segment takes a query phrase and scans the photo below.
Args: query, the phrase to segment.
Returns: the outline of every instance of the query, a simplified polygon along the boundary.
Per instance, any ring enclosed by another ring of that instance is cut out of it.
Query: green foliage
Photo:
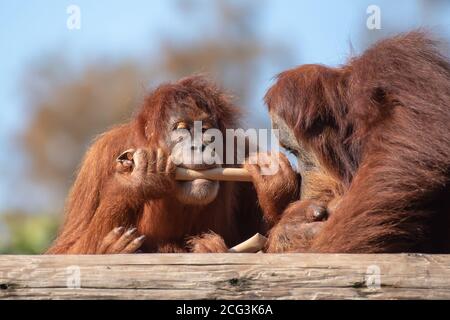
[[[0,226],[2,226],[2,234],[0,244],[0,254],[39,254],[45,252],[45,251],[55,237],[60,220],[53,215],[45,214],[36,214],[30,215],[19,213],[8,213],[0,215]]]

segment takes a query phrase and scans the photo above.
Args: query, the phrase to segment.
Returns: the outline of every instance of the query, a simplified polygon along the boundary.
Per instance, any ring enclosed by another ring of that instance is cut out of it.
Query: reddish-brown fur
[[[322,231],[307,246],[300,236],[296,245],[297,251],[324,252],[409,252],[413,251],[450,253],[450,61],[440,53],[437,43],[421,32],[413,32],[382,41],[340,68],[333,68],[317,65],[307,65],[282,73],[277,82],[268,92],[266,99],[270,112],[282,118],[294,132],[301,145],[318,158],[321,171],[339,183],[339,202],[328,221],[324,223]],[[277,228],[282,232],[282,224],[291,225],[296,211],[288,207]]]
[[[66,220],[58,237],[47,253],[56,254],[68,253],[81,254],[98,253],[100,243],[112,229],[122,226],[129,228],[136,225],[138,234],[145,235],[146,239],[141,248],[142,252],[221,252],[260,231],[263,226],[256,200],[251,184],[221,182],[219,194],[213,202],[205,206],[189,206],[178,203],[169,193],[160,199],[146,199],[132,189],[121,186],[115,179],[116,158],[124,151],[131,148],[164,148],[160,141],[162,133],[166,132],[167,120],[173,109],[180,110],[187,105],[194,105],[217,120],[219,129],[235,128],[238,112],[221,91],[201,77],[196,76],[184,79],[172,84],[162,85],[149,95],[136,117],[126,124],[116,127],[100,136],[87,153],[70,194],[66,207]],[[211,231],[221,236],[216,237]]]

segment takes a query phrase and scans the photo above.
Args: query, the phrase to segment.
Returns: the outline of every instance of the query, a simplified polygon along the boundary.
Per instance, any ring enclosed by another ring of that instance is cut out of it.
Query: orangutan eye
[[[175,129],[178,130],[184,129],[189,130],[189,124],[187,122],[181,121],[177,123]]]

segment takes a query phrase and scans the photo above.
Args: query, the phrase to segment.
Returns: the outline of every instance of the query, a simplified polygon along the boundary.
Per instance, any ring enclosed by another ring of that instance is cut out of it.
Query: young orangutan
[[[101,135],[87,152],[77,178],[68,198],[65,223],[58,237],[47,253],[54,254],[86,254],[131,253],[139,249],[144,252],[227,252],[228,248],[250,237],[258,232],[265,233],[265,226],[252,185],[247,183],[210,181],[202,179],[191,181],[174,181],[175,162],[181,167],[199,170],[209,169],[220,165],[203,162],[199,164],[184,163],[179,153],[172,153],[172,148],[183,135],[192,135],[194,121],[202,121],[203,129],[216,128],[225,134],[225,129],[237,127],[238,110],[229,102],[229,98],[215,86],[201,76],[192,76],[174,83],[162,85],[150,94],[135,118],[128,123],[116,127]],[[192,146],[192,154],[201,154],[209,142],[204,136],[201,144]],[[208,155],[202,154],[203,160]]]

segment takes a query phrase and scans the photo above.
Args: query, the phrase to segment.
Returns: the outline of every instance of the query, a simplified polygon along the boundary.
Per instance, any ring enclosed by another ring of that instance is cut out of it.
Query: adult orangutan
[[[450,252],[450,62],[439,50],[438,43],[422,32],[412,32],[379,42],[359,57],[351,59],[347,65],[335,68],[318,65],[306,65],[281,73],[276,83],[267,93],[266,101],[275,128],[280,129],[280,143],[297,155],[302,178],[300,200],[290,204],[273,200],[289,198],[279,192],[289,176],[289,167],[276,176],[259,176],[259,165],[246,165],[253,175],[260,202],[266,216],[270,216],[275,226],[270,233],[268,252],[292,251],[366,253],[387,252]],[[327,221],[319,223],[318,234],[306,238],[303,232],[305,207],[312,202],[319,207],[327,207],[330,215]]]
[[[252,185],[243,183],[209,181],[202,179],[191,181],[174,181],[175,163],[183,167],[198,170],[207,169],[218,165],[203,162],[199,164],[182,163],[181,153],[172,153],[172,147],[187,135],[192,135],[194,121],[202,121],[203,129],[216,128],[224,133],[225,129],[236,127],[239,113],[224,93],[199,75],[183,79],[175,83],[162,85],[150,94],[134,119],[103,134],[96,140],[86,155],[68,199],[64,226],[48,254],[78,254],[133,253],[139,248],[144,252],[226,252],[228,247],[243,241],[257,232],[264,232],[264,224]],[[204,135],[200,143],[192,145],[192,154],[200,154],[204,158],[208,154],[201,154],[209,142]]]

